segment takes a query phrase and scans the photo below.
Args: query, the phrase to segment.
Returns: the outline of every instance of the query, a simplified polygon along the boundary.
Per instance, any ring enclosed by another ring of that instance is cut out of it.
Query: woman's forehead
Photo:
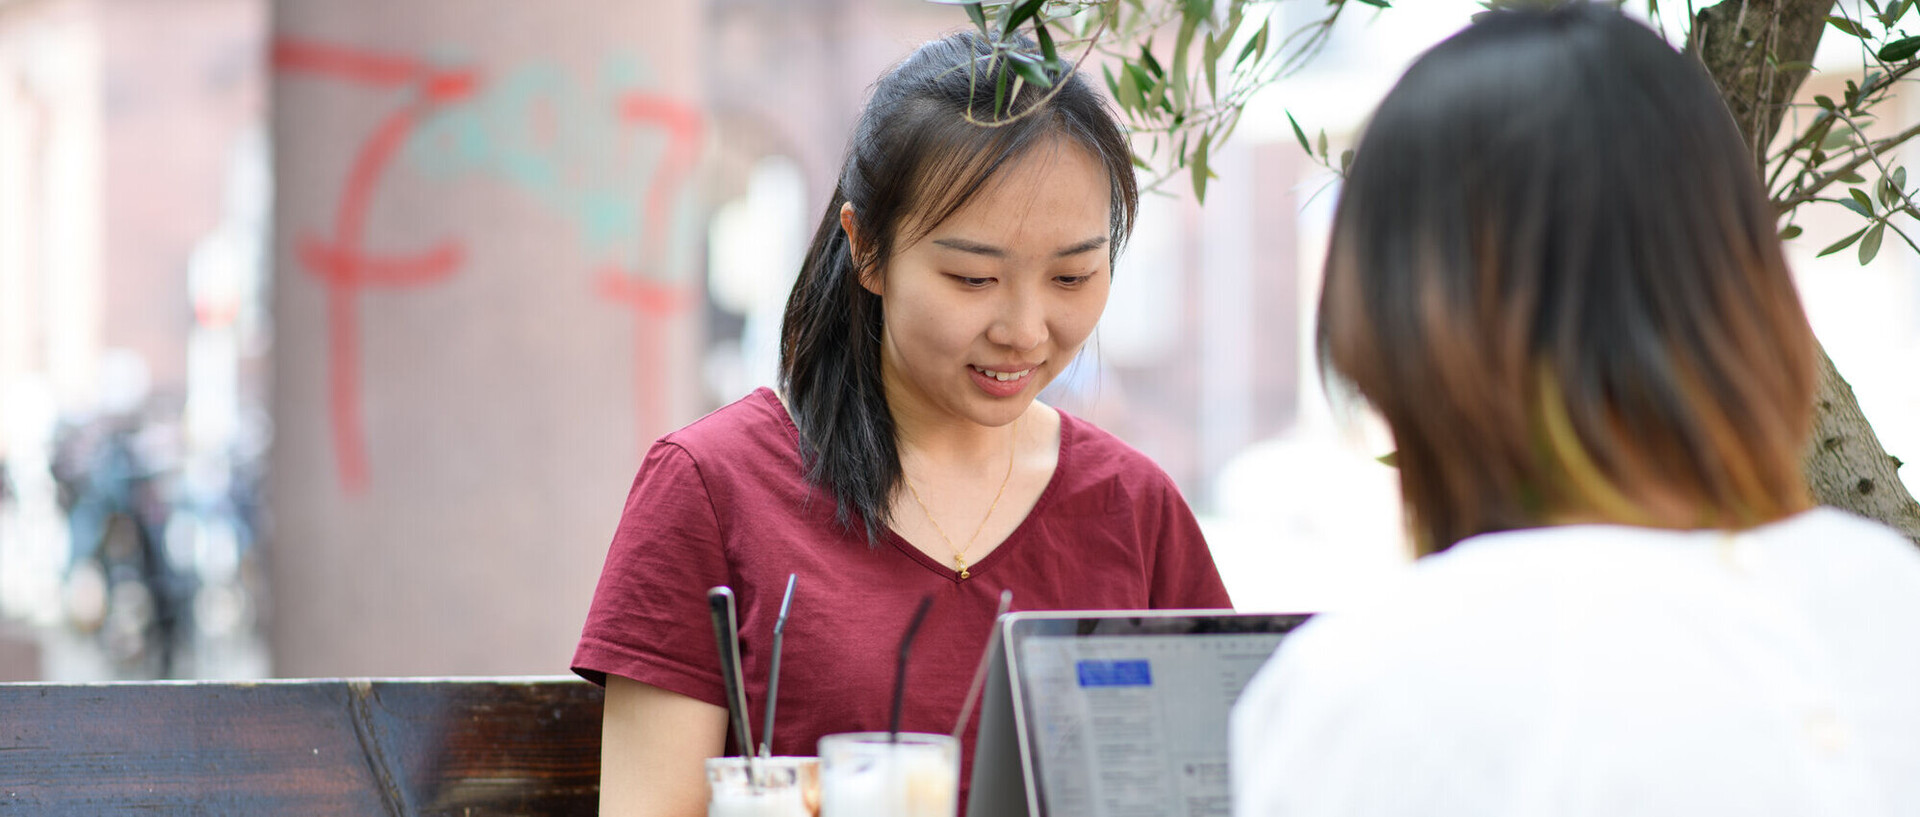
[[[1112,185],[1105,166],[1089,151],[1069,140],[1054,138],[1049,145],[1036,145],[999,168],[956,208],[951,201],[926,200],[902,221],[903,250],[906,245],[945,239],[949,248],[956,244],[1005,249],[1032,249],[1031,244],[1059,243],[1062,250],[1098,238],[1110,238]],[[951,209],[935,224],[927,221]]]

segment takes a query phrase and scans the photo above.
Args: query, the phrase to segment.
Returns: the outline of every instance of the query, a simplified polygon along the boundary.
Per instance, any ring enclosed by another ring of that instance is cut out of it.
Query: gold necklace
[[[953,562],[961,580],[971,578],[965,556],[973,545],[996,509],[1010,478],[1017,449],[1017,437],[1020,418],[1016,417],[1012,427],[1012,435],[1010,443],[1008,468],[992,502],[964,548],[956,548],[919,495],[910,476],[902,474],[914,499],[953,555]]]

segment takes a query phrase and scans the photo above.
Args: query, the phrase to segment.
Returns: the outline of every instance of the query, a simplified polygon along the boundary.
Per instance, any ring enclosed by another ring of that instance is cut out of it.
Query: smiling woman
[[[1003,590],[1012,590],[1017,609],[1224,608],[1230,603],[1191,512],[1168,477],[1145,457],[1106,433],[1034,398],[1075,359],[1106,306],[1114,260],[1132,227],[1137,198],[1128,143],[1104,101],[1077,75],[1054,76],[1052,88],[1015,90],[1010,121],[984,127],[969,114],[995,106],[993,50],[970,32],[929,43],[880,79],[855,129],[834,195],[827,203],[788,303],[782,335],[779,393],[762,389],[655,443],[634,483],[573,662],[577,673],[608,686],[603,741],[603,814],[696,815],[705,809],[701,758],[723,753],[728,741],[719,660],[707,628],[706,588],[729,584],[739,601],[740,648],[751,723],[761,723],[772,660],[769,642],[789,574],[798,576],[780,672],[774,754],[811,755],[821,734],[888,729],[895,646],[920,600],[935,598],[911,657],[901,729],[963,735],[962,761],[972,759],[973,724],[955,723]]]

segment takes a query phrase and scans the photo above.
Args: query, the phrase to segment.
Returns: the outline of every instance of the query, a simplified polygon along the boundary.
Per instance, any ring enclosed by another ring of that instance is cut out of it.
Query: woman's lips
[[[969,371],[977,386],[990,395],[1003,398],[1017,395],[1025,389],[1037,366],[1031,366],[1015,370],[987,369],[970,365]]]

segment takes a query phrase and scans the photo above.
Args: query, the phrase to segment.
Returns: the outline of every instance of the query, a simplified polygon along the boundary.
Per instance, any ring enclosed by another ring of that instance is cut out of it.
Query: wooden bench
[[[597,808],[602,690],[576,678],[359,679],[77,684],[0,684],[0,815],[204,814],[402,816],[593,815]]]

